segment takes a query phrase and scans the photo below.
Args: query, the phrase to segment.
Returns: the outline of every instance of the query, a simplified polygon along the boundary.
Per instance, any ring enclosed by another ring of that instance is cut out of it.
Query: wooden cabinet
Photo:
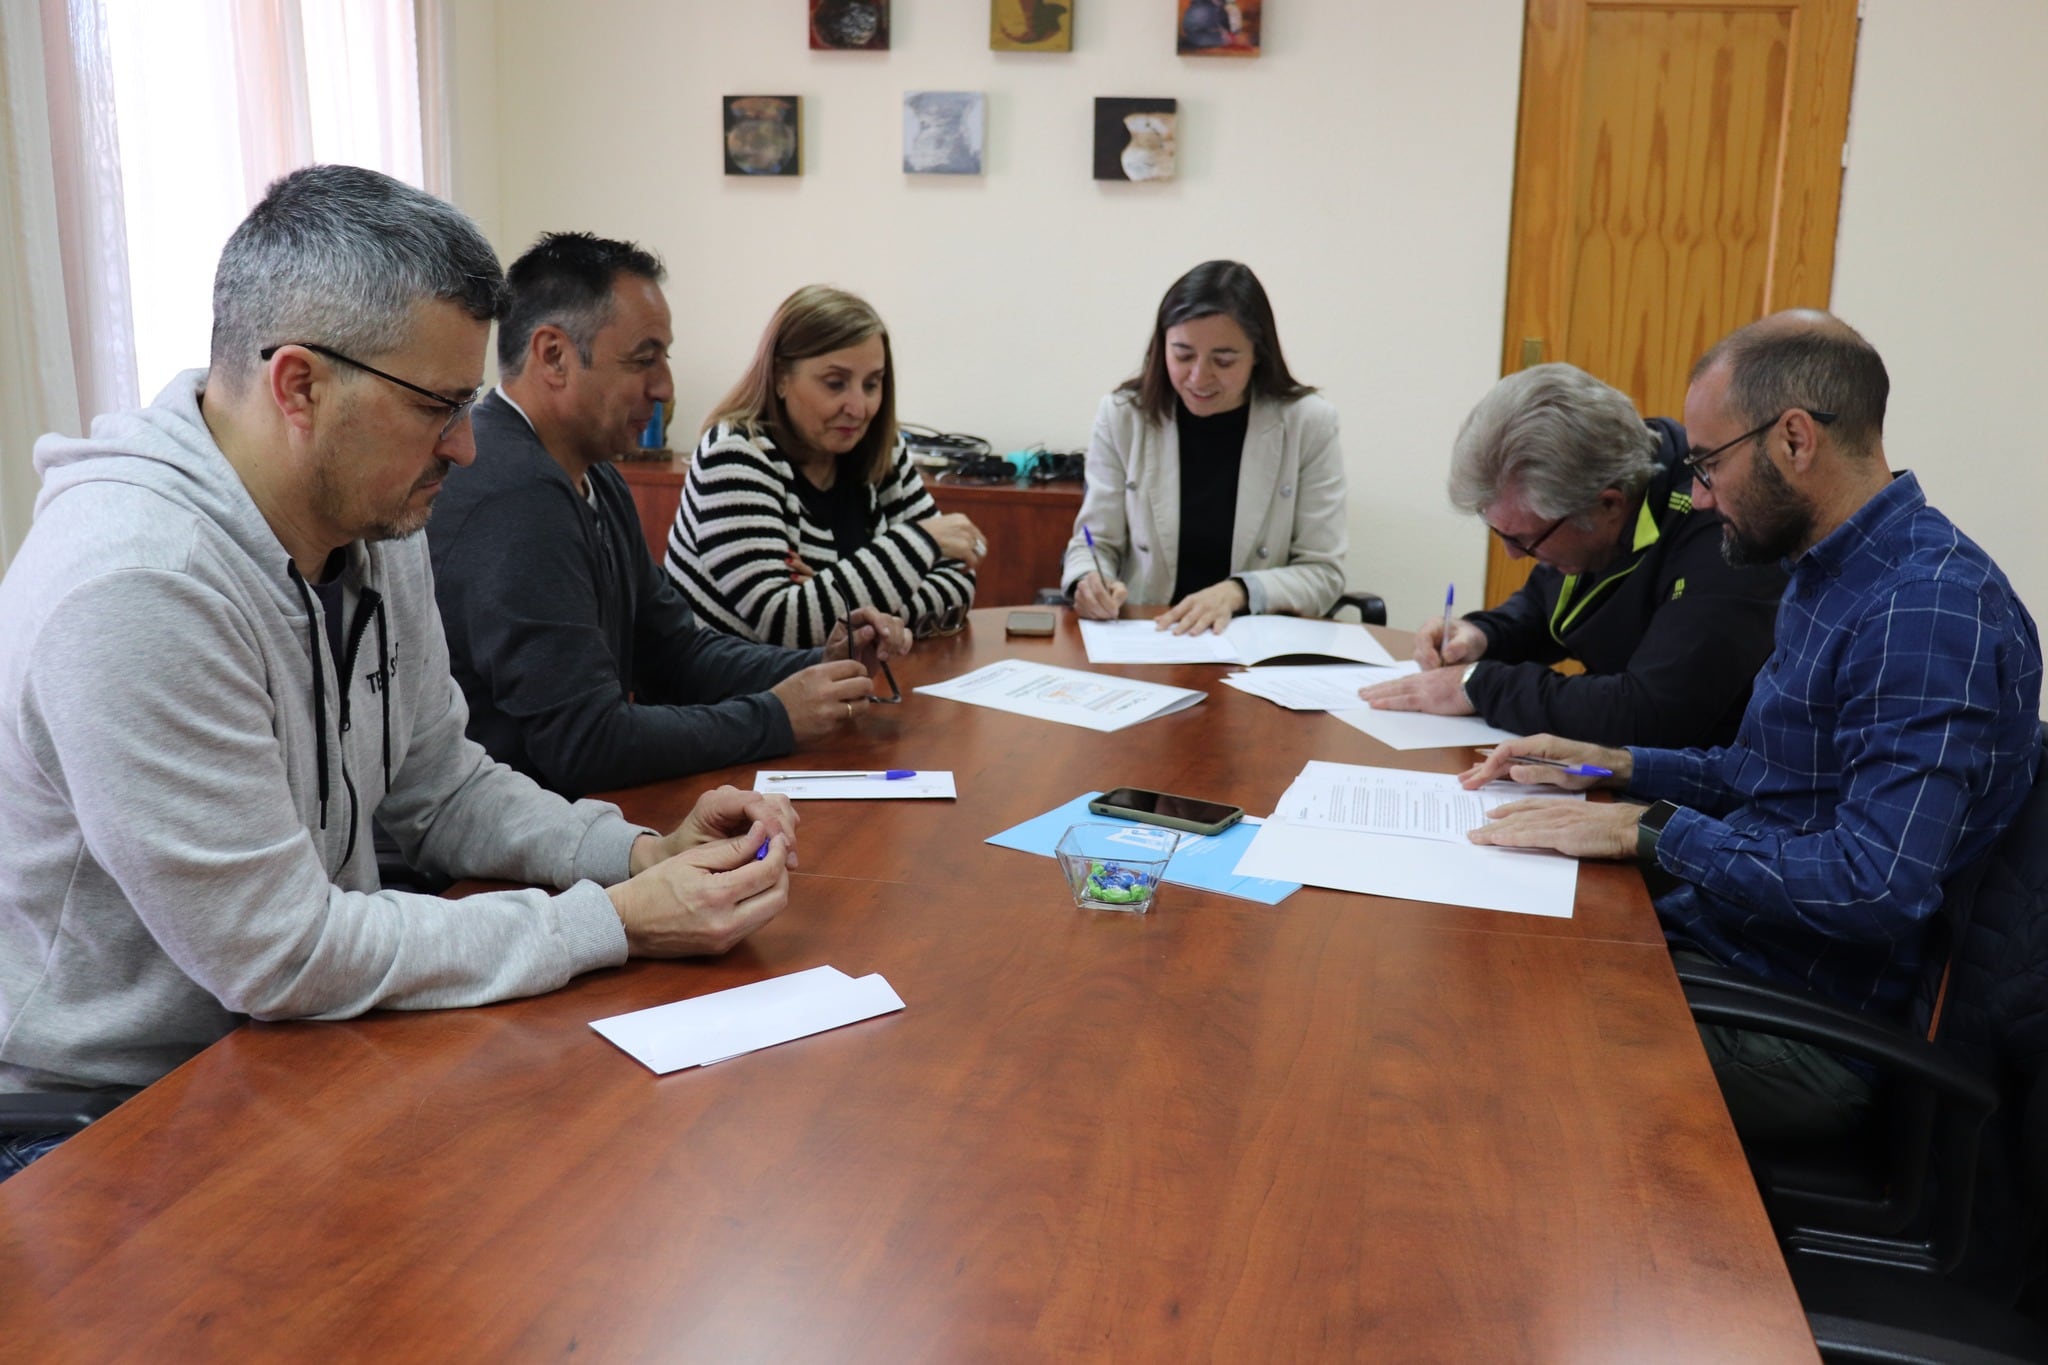
[[[927,476],[927,485],[943,512],[967,514],[986,537],[990,551],[977,576],[976,606],[1031,605],[1039,588],[1059,586],[1063,554],[1081,504],[1083,484],[1078,480],[1036,484],[1025,482],[992,485],[950,483]],[[622,461],[618,466],[635,501],[650,552],[658,563],[664,556],[668,533],[679,505],[689,457],[681,456],[664,461]]]

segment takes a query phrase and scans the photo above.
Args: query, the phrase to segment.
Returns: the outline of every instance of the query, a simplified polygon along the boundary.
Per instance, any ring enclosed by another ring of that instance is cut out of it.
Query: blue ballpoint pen
[[[1092,530],[1084,524],[1082,528],[1085,540],[1100,581],[1106,592],[1112,580],[1103,568],[1096,545],[1092,535]]]
[[[1447,585],[1446,598],[1443,615],[1443,625],[1439,640],[1439,665],[1447,663],[1443,655],[1452,629],[1455,581]]]
[[[1612,770],[1597,765],[1568,763],[1561,760],[1535,755],[1517,755],[1510,759],[1512,763],[1535,765],[1553,768],[1570,775],[1603,778],[1614,777]],[[1490,757],[1496,751],[1489,749],[1480,751]]]
[[[878,772],[833,772],[795,773],[771,775],[767,780],[771,782],[796,781],[845,780],[874,780],[893,781],[917,776],[917,770],[889,770]]]

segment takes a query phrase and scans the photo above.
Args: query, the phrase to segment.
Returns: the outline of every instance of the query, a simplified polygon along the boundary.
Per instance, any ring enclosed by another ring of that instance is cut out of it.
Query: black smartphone
[[[1049,611],[1011,611],[1006,618],[1006,634],[1030,636],[1052,636],[1056,631],[1056,615]]]
[[[1089,811],[1204,835],[1218,834],[1243,818],[1244,810],[1236,806],[1131,787],[1121,787],[1104,793],[1089,802]]]

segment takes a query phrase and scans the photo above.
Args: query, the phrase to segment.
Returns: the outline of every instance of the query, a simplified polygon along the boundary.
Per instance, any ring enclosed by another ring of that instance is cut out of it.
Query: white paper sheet
[[[1390,748],[1398,750],[1483,746],[1522,736],[1517,733],[1492,726],[1477,716],[1449,716],[1367,708],[1331,712],[1335,719],[1362,731]]]
[[[1453,775],[1315,761],[1311,761],[1283,794],[1274,814],[1299,824],[1464,844],[1466,833],[1485,823],[1493,809],[1510,802],[1546,796],[1583,801],[1582,794],[1496,782],[1474,791],[1466,791]]]
[[[1234,619],[1221,636],[1209,633],[1176,635],[1148,620],[1080,621],[1081,634],[1091,664],[1145,665],[1220,663],[1254,665],[1268,659],[1296,656],[1318,656],[1384,666],[1393,664],[1392,656],[1362,625],[1279,615],[1257,615]]]
[[[1127,620],[1105,621],[1083,620],[1078,623],[1090,663],[1123,665],[1232,664],[1241,662],[1235,648],[1226,637],[1212,633],[1178,634],[1157,628],[1151,620]]]
[[[590,1027],[658,1074],[715,1062],[905,1008],[903,1002],[879,973],[852,979],[831,966],[823,966],[685,1000],[593,1021]]]
[[[1292,710],[1311,711],[1353,710],[1363,707],[1358,689],[1417,672],[1419,667],[1410,661],[1386,667],[1357,665],[1269,666],[1224,676],[1223,683]]]
[[[850,777],[805,781],[806,776],[819,777],[832,770],[818,770],[815,774],[799,770],[764,770],[757,773],[753,790],[769,793],[778,793],[795,800],[951,799],[957,796],[954,775],[951,771],[916,771],[913,776],[894,780],[876,777]]]
[[[1443,783],[1456,787],[1455,777],[1313,761],[1304,768],[1235,868],[1235,873],[1405,899],[1570,919],[1576,892],[1577,860],[1560,855],[1473,845],[1462,838],[1379,833],[1309,821],[1329,817],[1312,809],[1312,797],[1321,792],[1326,805],[1346,806],[1338,793],[1377,786],[1401,792],[1425,792]],[[1537,794],[1525,788],[1518,791],[1489,790],[1487,807]]]
[[[1279,615],[1255,615],[1234,619],[1224,635],[1234,645],[1241,661],[1248,665],[1295,655],[1318,656],[1384,666],[1395,663],[1391,653],[1361,624]]]
[[[918,687],[916,692],[1109,733],[1195,705],[1206,698],[1202,692],[1007,658],[946,682]]]
[[[1454,846],[1438,842],[1303,825],[1274,818],[1266,822],[1235,869],[1236,873],[1403,899],[1570,919],[1576,890],[1577,862],[1559,855],[1470,845]]]

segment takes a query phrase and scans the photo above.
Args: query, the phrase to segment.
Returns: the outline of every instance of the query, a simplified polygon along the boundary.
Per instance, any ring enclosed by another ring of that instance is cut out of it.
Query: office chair
[[[2013,824],[1991,851],[1948,884],[1916,1029],[1880,1022],[1807,994],[1713,966],[1682,964],[1678,970],[1696,1019],[1815,1043],[1874,1067],[1884,1079],[1877,1115],[1859,1140],[1818,1150],[1744,1144],[1824,1359],[1848,1362],[2048,1362],[2048,1315],[2039,1301],[2020,1312],[2014,1305],[2025,1292],[2040,1293],[2041,1228],[2048,1219],[2048,1003],[2039,987],[2048,977],[2048,727],[2043,727],[2043,768]],[[2002,914],[1978,913],[1996,899]]]
[[[81,1130],[138,1092],[132,1089],[41,1093],[0,1094],[0,1135],[11,1136],[56,1133],[71,1133]]]

